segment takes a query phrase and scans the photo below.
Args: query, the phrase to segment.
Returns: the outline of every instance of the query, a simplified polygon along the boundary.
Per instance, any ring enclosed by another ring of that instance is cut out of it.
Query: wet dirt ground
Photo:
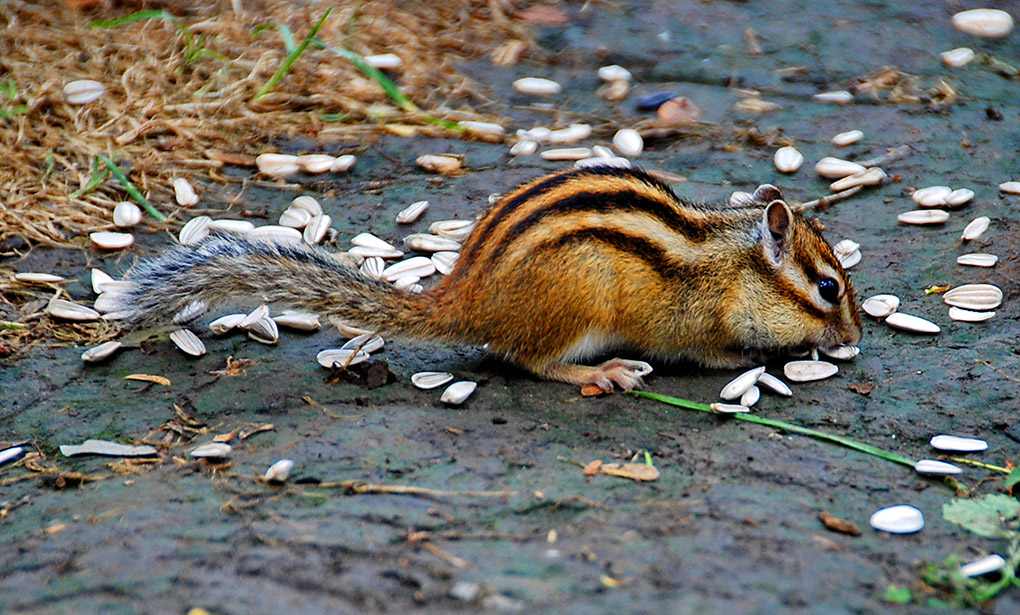
[[[198,606],[215,613],[511,612],[592,613],[829,613],[919,612],[881,599],[888,586],[909,586],[924,597],[919,567],[957,554],[966,560],[1004,547],[942,520],[941,507],[955,495],[948,485],[886,461],[799,436],[620,395],[583,399],[571,385],[541,382],[472,348],[447,348],[391,340],[381,354],[397,381],[377,388],[330,381],[313,356],[342,339],[334,330],[284,334],[278,346],[204,334],[208,355],[188,359],[167,341],[150,342],[97,366],[82,365],[79,347],[40,347],[28,357],[1,362],[0,440],[27,441],[62,470],[109,478],[61,488],[18,467],[0,469],[0,478],[28,477],[0,487],[7,512],[0,523],[0,611],[15,613],[181,613]],[[791,201],[806,201],[828,192],[810,166],[825,154],[863,160],[909,144],[909,155],[884,167],[900,179],[817,212],[831,242],[850,237],[861,244],[864,260],[851,271],[859,297],[894,292],[905,310],[943,326],[938,336],[917,336],[866,319],[861,355],[826,381],[796,385],[791,399],[764,394],[755,413],[859,440],[917,459],[935,455],[927,440],[939,432],[986,438],[989,450],[971,457],[998,465],[1019,458],[1018,196],[999,195],[998,183],[1019,178],[1017,84],[978,62],[955,70],[940,65],[937,53],[963,44],[1016,63],[1016,34],[1002,41],[978,40],[952,30],[948,17],[973,2],[857,2],[833,17],[821,3],[619,2],[578,11],[567,26],[538,28],[550,62],[496,69],[484,58],[461,67],[482,84],[514,129],[549,123],[553,114],[508,87],[520,75],[546,76],[562,82],[565,94],[544,102],[607,129],[593,143],[648,115],[634,110],[634,96],[668,89],[688,97],[704,111],[700,134],[648,141],[640,164],[687,177],[675,190],[691,199],[717,201],[767,181],[777,184]],[[248,190],[229,214],[222,210],[238,188],[205,186],[203,203],[225,217],[250,209],[274,221],[298,193],[314,195],[332,216],[341,244],[364,229],[393,242],[435,220],[470,217],[484,209],[488,195],[563,166],[534,157],[511,160],[502,144],[383,137],[369,143],[330,144],[360,157],[351,173],[331,178],[301,176],[302,191]],[[56,447],[94,437],[131,441],[162,438],[161,424],[182,420],[175,407],[215,435],[271,423],[274,428],[237,441],[229,466],[190,460],[185,443],[134,469],[98,457],[64,458]],[[811,94],[848,85],[893,65],[929,88],[945,77],[959,92],[959,100],[943,108],[862,100],[849,106],[813,102]],[[16,271],[51,271],[78,279],[66,288],[76,299],[89,300],[88,268],[117,273],[172,242],[168,235],[139,233],[139,245],[121,255],[36,249],[24,261],[2,263]],[[997,317],[983,324],[954,323],[929,285],[992,282],[1005,292]],[[936,184],[973,188],[977,196],[938,228],[898,225],[895,214],[915,208],[909,189]],[[736,372],[656,364],[647,390],[709,402]],[[564,459],[624,461],[644,448],[662,473],[650,484],[602,475],[589,478]],[[419,391],[408,382],[412,372],[443,369],[481,383],[464,407],[445,407],[436,391]],[[797,174],[781,177],[771,164],[774,147],[738,140],[735,133],[753,126],[764,135],[776,130],[794,140],[808,161]],[[881,507],[906,503],[924,512],[926,528],[901,537],[871,530],[867,517]],[[612,62],[635,74],[635,93],[617,106],[598,99],[595,69]],[[449,151],[465,155],[467,174],[440,178],[414,167],[416,155]],[[782,108],[763,117],[739,113],[735,87],[757,90]],[[273,487],[254,480],[282,456],[297,463],[289,483]],[[405,230],[393,222],[394,213],[420,198],[433,203],[425,219]],[[820,510],[854,522],[864,530],[858,538],[829,532],[817,520]],[[983,214],[992,218],[990,231],[969,246],[957,239],[966,222]],[[432,494],[357,493],[342,482],[434,489]],[[991,251],[1001,259],[992,270],[957,266],[957,254]],[[984,606],[984,613],[1017,613],[1020,595],[1014,588]],[[854,127],[866,132],[860,144],[837,149],[830,136]],[[170,387],[123,380],[133,372],[166,376]],[[993,473],[967,467],[960,482],[972,488]],[[252,362],[238,375],[217,375],[230,357]],[[749,54],[741,31],[755,29],[764,53]],[[1000,489],[998,477],[977,487],[980,494]]]

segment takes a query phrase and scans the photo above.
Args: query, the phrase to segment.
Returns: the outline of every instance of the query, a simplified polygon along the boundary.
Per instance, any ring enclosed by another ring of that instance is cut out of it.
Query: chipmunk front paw
[[[614,383],[624,391],[628,391],[638,387],[642,384],[642,377],[652,372],[652,366],[646,362],[640,361],[626,360],[615,358],[593,368],[590,384],[595,384],[607,392],[612,391]]]

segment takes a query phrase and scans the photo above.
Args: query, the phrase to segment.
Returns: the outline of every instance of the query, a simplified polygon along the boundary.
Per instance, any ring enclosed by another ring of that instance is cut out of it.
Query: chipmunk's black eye
[[[838,302],[839,296],[839,285],[837,281],[832,278],[824,277],[818,283],[819,292],[822,298],[830,303],[835,304]]]

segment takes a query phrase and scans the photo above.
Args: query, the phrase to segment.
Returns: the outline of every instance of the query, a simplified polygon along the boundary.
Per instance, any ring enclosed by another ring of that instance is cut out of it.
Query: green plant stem
[[[264,96],[274,89],[290,70],[292,66],[303,54],[309,45],[316,37],[320,29],[332,11],[330,7],[316,23],[308,34],[296,48],[290,53],[287,56],[277,71],[270,79],[255,95],[251,101],[255,101]]]
[[[131,182],[115,162],[111,159],[101,154],[96,156],[105,163],[112,173],[120,182],[126,191],[143,209],[160,222],[166,222],[166,217],[152,206],[148,201],[141,193]]]
[[[955,457],[951,457],[950,459],[955,462],[966,464],[994,471],[1010,474],[1012,470],[1004,467],[998,466],[963,458]]]
[[[867,444],[793,424],[757,416],[752,414],[724,414],[728,418],[763,425],[790,432],[808,436],[813,438],[830,442],[913,468],[915,461],[892,452]],[[631,391],[630,394],[687,409],[713,414],[723,415],[713,410],[709,405],[669,396],[642,391]]]

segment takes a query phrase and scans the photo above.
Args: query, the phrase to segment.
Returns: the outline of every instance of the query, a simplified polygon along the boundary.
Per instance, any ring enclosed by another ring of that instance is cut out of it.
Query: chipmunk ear
[[[781,191],[773,185],[769,184],[761,184],[755,191],[752,196],[753,202],[768,203],[782,199]]]
[[[775,266],[782,263],[788,251],[791,229],[793,222],[793,215],[786,203],[781,200],[773,200],[766,208],[763,215],[762,228],[763,246],[767,255]]]

